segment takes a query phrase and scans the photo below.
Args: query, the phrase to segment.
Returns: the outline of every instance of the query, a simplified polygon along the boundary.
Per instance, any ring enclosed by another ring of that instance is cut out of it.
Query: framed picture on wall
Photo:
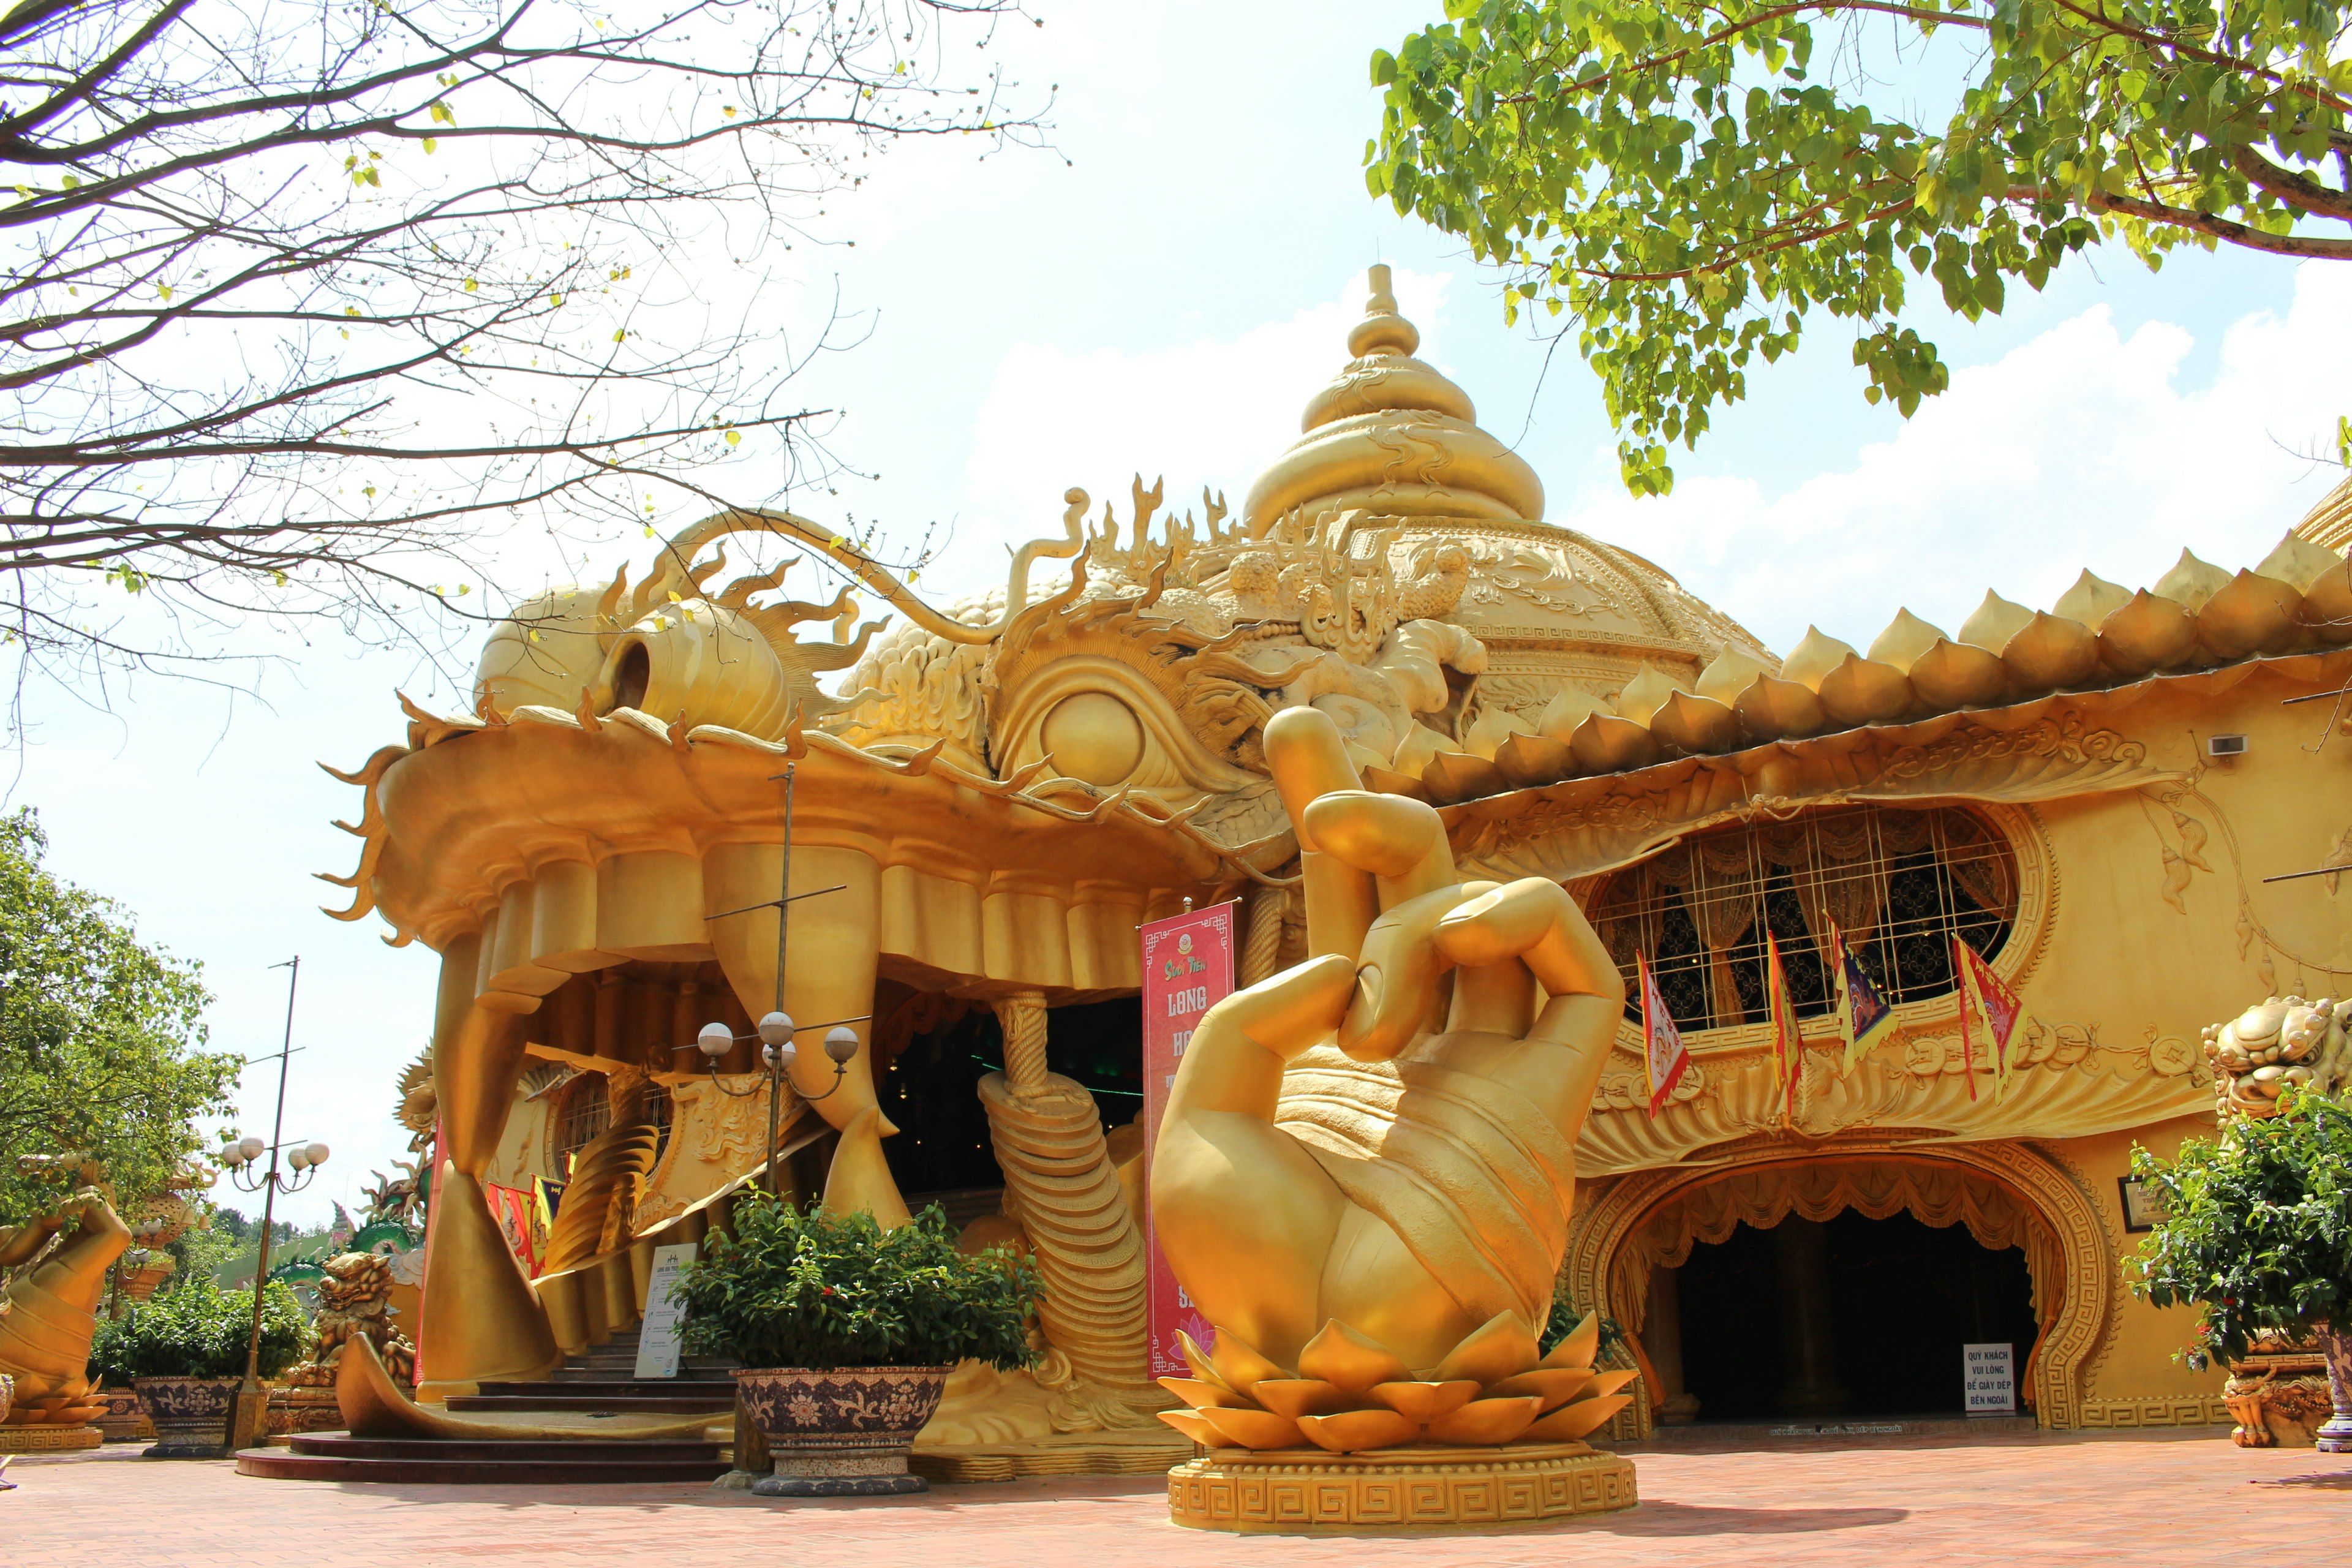
[[[2166,1215],[2160,1194],[2155,1187],[2142,1178],[2131,1176],[2117,1177],[2125,1232],[2142,1233],[2151,1231]]]

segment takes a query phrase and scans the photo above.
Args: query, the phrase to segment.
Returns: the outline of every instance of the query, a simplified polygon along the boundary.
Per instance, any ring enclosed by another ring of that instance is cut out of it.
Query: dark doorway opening
[[[1906,1214],[1876,1221],[1850,1210],[1821,1224],[1793,1218],[1766,1231],[1742,1224],[1723,1243],[1696,1245],[1677,1277],[1684,1378],[1703,1422],[1795,1417],[1949,1415],[1962,1411],[1962,1345],[2011,1342],[2020,1387],[2038,1331],[2024,1256],[2019,1247],[1991,1250],[1979,1245],[1964,1226],[1932,1227]]]
[[[902,1194],[917,1211],[936,1197],[960,1225],[996,1208],[992,1195],[1004,1181],[992,1153],[986,1113],[978,1093],[979,1079],[1003,1068],[1003,1033],[992,1011],[977,1006],[960,1019],[913,1037],[881,1074],[877,1088],[880,1110],[900,1131],[882,1142],[886,1159]],[[1047,1011],[1048,1070],[1076,1081],[1094,1094],[1107,1131],[1134,1121],[1141,1107],[1139,997],[1125,997]]]

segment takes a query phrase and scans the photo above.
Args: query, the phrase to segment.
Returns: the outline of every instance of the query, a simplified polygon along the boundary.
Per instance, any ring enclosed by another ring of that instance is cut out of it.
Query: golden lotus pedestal
[[[1396,1531],[1504,1529],[1632,1508],[1638,1500],[1633,1461],[1579,1442],[1481,1447],[1412,1447],[1341,1456],[1318,1449],[1214,1450],[1169,1471],[1171,1521],[1187,1528],[1248,1533],[1371,1534]]]

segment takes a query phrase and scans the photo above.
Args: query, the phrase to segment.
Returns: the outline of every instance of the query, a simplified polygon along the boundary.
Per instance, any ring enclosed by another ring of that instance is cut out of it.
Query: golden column
[[[443,955],[432,1066],[440,1121],[422,1322],[424,1372],[417,1396],[431,1403],[476,1391],[480,1381],[536,1379],[560,1363],[562,1355],[488,1204],[481,1179],[498,1148],[525,1058],[521,1014],[486,1006],[473,995],[481,952],[478,936],[453,940]]]

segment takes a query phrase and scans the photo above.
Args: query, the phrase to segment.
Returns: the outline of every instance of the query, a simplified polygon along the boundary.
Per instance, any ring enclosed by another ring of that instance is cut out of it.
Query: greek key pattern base
[[[2085,1429],[2122,1429],[2231,1425],[2235,1420],[2224,1397],[2218,1395],[2114,1400],[2085,1400],[2080,1406],[2077,1424]]]
[[[66,1451],[99,1447],[104,1440],[104,1434],[95,1426],[0,1426],[0,1455]]]
[[[1498,1529],[1631,1508],[1639,1500],[1632,1461],[1576,1444],[1471,1450],[1412,1450],[1355,1458],[1290,1451],[1254,1455],[1221,1450],[1169,1471],[1171,1521],[1187,1528],[1237,1532],[1362,1534],[1435,1529]]]

